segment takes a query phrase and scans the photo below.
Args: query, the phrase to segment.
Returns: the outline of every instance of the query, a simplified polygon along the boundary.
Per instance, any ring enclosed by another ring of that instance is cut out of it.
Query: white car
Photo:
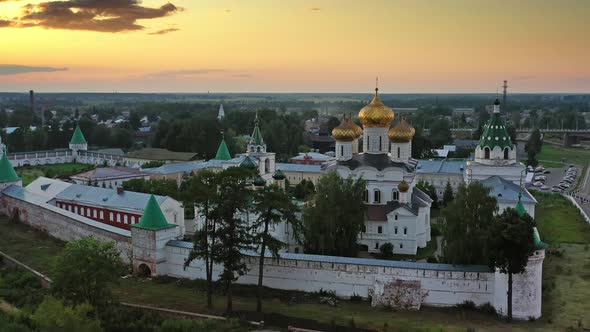
[[[543,190],[547,190],[551,187],[544,185],[539,188],[539,189]]]
[[[544,185],[544,183],[539,181],[536,182],[535,183],[534,181],[533,186],[538,187],[540,187]]]
[[[536,181],[544,181],[546,180],[546,176],[535,176],[534,179]]]
[[[557,187],[553,187],[552,186],[551,191],[556,192],[561,192],[562,190],[561,188]]]

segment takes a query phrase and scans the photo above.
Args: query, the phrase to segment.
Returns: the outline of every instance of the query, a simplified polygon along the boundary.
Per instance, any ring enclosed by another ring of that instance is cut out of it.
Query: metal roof
[[[292,260],[309,261],[328,263],[343,264],[349,264],[398,268],[418,269],[444,271],[463,272],[478,272],[485,273],[490,272],[489,266],[479,265],[454,265],[448,264],[428,263],[401,261],[395,261],[374,259],[362,258],[355,258],[317,255],[307,254],[285,253],[280,253],[280,259]],[[193,243],[184,241],[174,240],[169,240],[166,245],[180,248],[189,249],[193,249]],[[259,257],[258,253],[254,251],[242,251],[243,254],[253,257]],[[265,257],[273,258],[270,252],[266,252]]]
[[[139,211],[143,211],[150,197],[150,194],[141,193],[129,191],[123,191],[120,195],[116,189],[111,189],[82,185],[73,184],[54,197],[57,200],[62,200],[73,201],[98,206],[109,207],[119,209],[130,209]],[[154,195],[159,204],[162,204],[168,197],[164,196]]]
[[[66,182],[60,180],[52,179],[44,177],[39,177],[25,187],[27,191],[47,198],[46,199],[45,202],[53,198],[58,194],[67,188],[72,185],[72,183]]]
[[[321,173],[321,165],[308,165],[302,164],[280,163],[276,163],[275,166],[276,169],[279,169],[284,172],[298,172],[317,173]]]
[[[115,167],[99,167],[92,170],[74,175],[69,178],[78,179],[92,181],[96,181],[103,180],[124,178],[137,177],[141,177],[147,175],[143,173],[139,170],[140,169],[117,166]]]
[[[172,174],[182,172],[189,172],[206,168],[209,166],[209,162],[182,162],[180,163],[170,163],[154,168],[150,168],[142,169],[143,172],[153,174]]]
[[[290,158],[290,160],[305,160],[306,157],[308,157],[312,160],[326,161],[329,160],[334,159],[334,157],[324,154],[315,152],[309,152],[305,153],[299,153],[299,155],[294,157]]]
[[[490,195],[496,198],[500,202],[514,203],[515,206],[519,200],[519,193],[522,194],[521,199],[523,203],[537,203],[534,197],[525,189],[517,185],[498,176],[493,176],[481,181],[480,181],[483,185],[491,189]]]
[[[456,161],[458,160],[442,160],[419,160],[418,165],[416,169],[416,173],[423,174],[451,174],[462,175],[464,171],[465,167],[465,160]]]

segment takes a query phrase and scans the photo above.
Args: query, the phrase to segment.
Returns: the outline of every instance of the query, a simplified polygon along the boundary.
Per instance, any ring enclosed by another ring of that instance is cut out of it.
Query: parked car
[[[534,181],[533,186],[538,187],[540,187],[544,185],[544,183],[540,181],[536,181],[538,182],[535,182]]]
[[[543,171],[543,174],[549,174],[552,172],[550,170],[547,170]]]
[[[546,176],[545,176],[537,175],[539,176],[535,176],[534,179],[536,181],[544,181],[546,180]]]
[[[555,187],[552,187],[551,191],[556,192],[562,192],[562,189],[558,187],[554,186]]]
[[[544,185],[539,188],[542,190],[547,190],[551,187]]]

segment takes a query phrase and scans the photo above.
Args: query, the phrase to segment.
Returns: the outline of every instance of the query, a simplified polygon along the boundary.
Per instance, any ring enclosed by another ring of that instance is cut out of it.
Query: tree
[[[393,257],[393,244],[389,242],[388,242],[381,245],[380,250],[383,258],[389,258]]]
[[[217,219],[218,228],[216,230],[217,241],[212,251],[216,252],[218,260],[223,266],[223,270],[220,275],[220,279],[224,285],[227,298],[226,315],[232,313],[232,285],[239,277],[247,272],[244,251],[255,249],[253,236],[250,232],[248,217],[251,205],[251,181],[255,172],[239,167],[231,167],[218,173],[218,192],[215,196],[210,218]]]
[[[436,189],[433,185],[426,181],[420,181],[416,186],[425,193],[433,200],[432,205],[433,208],[438,208],[438,196],[436,190]]]
[[[444,118],[440,118],[433,123],[431,127],[430,134],[430,139],[435,147],[441,147],[445,144],[447,144],[452,141],[452,134],[450,128],[449,122]]]
[[[536,129],[534,129],[529,138],[525,146],[525,151],[529,152],[530,151],[534,152],[536,154],[541,152],[542,147],[542,143],[540,131],[537,127]]]
[[[489,228],[493,221],[494,215],[498,208],[496,198],[489,195],[490,189],[477,182],[473,182],[468,185],[464,185],[460,187],[454,199],[442,212],[445,222],[443,229],[443,258],[446,263],[455,264],[488,264],[489,262],[485,246]]]
[[[91,318],[91,314],[94,308],[87,303],[83,303],[73,306],[66,306],[59,300],[49,296],[41,303],[35,312],[31,317],[32,321],[38,326],[41,332],[55,332],[68,331],[91,332],[100,332],[104,330],[101,328],[99,319]]]
[[[204,219],[203,227],[195,232],[193,239],[194,246],[183,266],[187,268],[194,259],[201,258],[205,260],[207,287],[207,306],[212,309],[212,297],[213,283],[212,279],[213,269],[213,264],[217,261],[217,257],[212,249],[216,244],[216,234],[217,220],[211,216],[212,205],[217,192],[217,174],[209,170],[202,170],[194,177],[189,180],[188,196],[190,201],[198,207],[201,215]]]
[[[257,296],[257,312],[262,312],[262,301],[261,296],[263,280],[264,264],[266,249],[270,251],[273,257],[278,257],[278,252],[285,244],[270,233],[270,228],[275,226],[283,222],[287,225],[297,223],[296,213],[298,209],[284,190],[275,184],[264,187],[254,193],[254,212],[258,217],[252,226],[255,233],[254,241],[258,244],[259,254],[259,266],[258,285],[256,294]]]
[[[306,253],[312,253],[316,254],[354,257],[357,253],[357,239],[363,225],[365,216],[365,209],[363,198],[366,187],[364,180],[342,179],[336,172],[330,172],[319,180],[313,202],[303,212],[303,244]]]
[[[536,157],[536,152],[532,151],[534,150],[531,150],[527,151],[527,165],[534,167],[538,166],[538,161]]]
[[[105,243],[99,241],[93,237],[88,237],[80,240],[68,242],[62,254],[57,257],[53,269],[53,278],[52,289],[54,293],[76,304],[88,303],[94,307],[100,308],[112,301],[111,287],[118,282],[119,277],[123,270],[123,265],[120,255],[113,242]]]
[[[527,214],[521,217],[515,209],[508,208],[500,215],[495,218],[489,231],[488,242],[490,258],[490,266],[497,268],[500,272],[508,274],[507,308],[508,312],[508,320],[512,320],[512,294],[513,274],[523,273],[528,262],[528,258],[533,252],[535,248],[534,241],[534,224],[532,218]]]
[[[141,125],[141,121],[140,116],[138,112],[131,112],[130,116],[129,117],[129,123],[131,127],[133,130],[137,130]]]
[[[448,204],[452,201],[454,197],[453,190],[450,184],[450,182],[447,182],[443,195],[443,202],[444,206],[448,206]]]

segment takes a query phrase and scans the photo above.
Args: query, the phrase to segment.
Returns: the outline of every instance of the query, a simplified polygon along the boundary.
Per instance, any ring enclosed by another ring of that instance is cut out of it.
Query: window
[[[344,153],[344,146],[341,145],[341,149],[340,154],[342,157]]]
[[[362,233],[366,233],[366,226],[364,225],[361,226],[361,231]]]
[[[124,215],[124,223],[127,224],[128,224],[128,215]]]
[[[112,223],[114,220],[114,216],[113,212],[110,212],[110,217],[109,219]]]
[[[484,158],[486,159],[490,159],[490,149],[487,147],[485,147],[484,152],[484,156],[485,154]]]
[[[378,233],[381,234],[382,234],[383,231],[382,226],[378,226]]]
[[[509,159],[509,150],[510,149],[506,148],[504,150],[504,159]]]
[[[131,216],[131,224],[135,224],[136,218],[135,220],[135,216]]]
[[[377,188],[375,191],[374,189],[374,202],[376,203],[380,203],[380,192]]]
[[[398,227],[394,227],[394,234],[398,234]]]
[[[120,223],[121,221],[121,216],[118,212],[117,214],[117,223]]]
[[[400,153],[401,155],[400,151],[400,147],[397,147],[397,158],[400,158]]]
[[[101,220],[104,219],[104,212],[101,210],[99,213],[100,218]]]
[[[74,213],[78,214],[78,206],[75,206],[74,209]]]
[[[379,140],[379,151],[383,150],[382,149],[382,138],[380,135]]]
[[[392,198],[394,201],[398,201],[399,199],[399,193],[398,191],[394,189],[392,192]]]
[[[407,227],[404,227],[403,232],[404,230],[404,235],[407,235]]]
[[[399,246],[400,249],[403,249],[403,243],[400,243]]]
[[[266,158],[264,164],[265,162],[265,173],[269,173],[270,171],[270,159]]]
[[[375,245],[375,249],[379,249],[379,244],[378,241]]]
[[[396,220],[398,220],[398,216],[396,213],[394,216],[394,220],[398,221]]]

